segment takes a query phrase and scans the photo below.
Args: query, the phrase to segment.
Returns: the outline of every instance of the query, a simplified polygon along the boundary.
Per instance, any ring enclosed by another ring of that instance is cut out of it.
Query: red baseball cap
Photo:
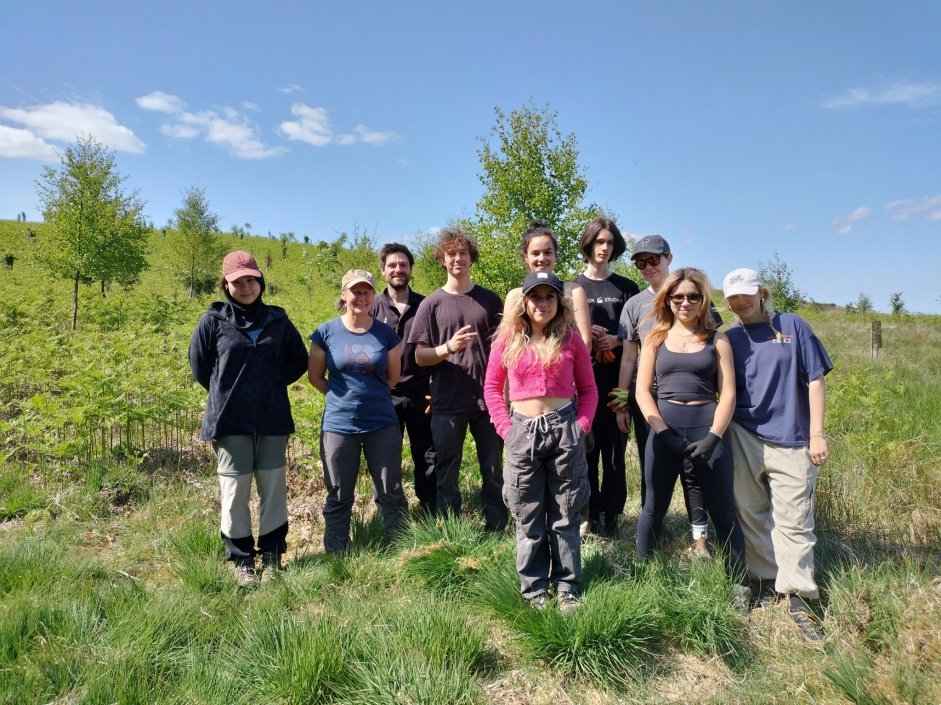
[[[222,268],[224,278],[228,282],[232,282],[243,276],[251,276],[262,279],[262,275],[254,258],[249,252],[243,251],[234,251],[226,255],[223,261]]]

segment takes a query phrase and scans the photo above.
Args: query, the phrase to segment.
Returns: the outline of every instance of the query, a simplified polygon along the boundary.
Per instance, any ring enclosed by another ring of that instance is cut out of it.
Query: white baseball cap
[[[757,294],[762,285],[759,275],[755,270],[744,268],[740,268],[732,271],[725,276],[723,283],[723,294],[726,299],[735,295],[752,295]]]

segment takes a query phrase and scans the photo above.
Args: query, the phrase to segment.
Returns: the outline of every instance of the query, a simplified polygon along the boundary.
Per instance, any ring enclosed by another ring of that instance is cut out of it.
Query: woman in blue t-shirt
[[[311,336],[308,376],[312,385],[327,397],[321,428],[321,457],[327,494],[323,512],[325,525],[324,548],[327,553],[341,553],[349,548],[351,517],[361,453],[363,453],[375,487],[375,501],[381,513],[387,534],[394,535],[404,518],[407,506],[402,488],[401,467],[402,438],[391,396],[391,389],[397,382],[401,368],[401,341],[393,328],[372,318],[370,313],[375,293],[375,280],[367,270],[351,269],[343,277],[337,307],[341,315],[321,325]]]
[[[734,486],[737,511],[745,538],[746,560],[756,602],[760,607],[787,596],[790,615],[806,637],[815,641],[821,637],[814,613],[806,601],[818,599],[819,591],[814,579],[814,491],[818,467],[828,459],[829,451],[824,429],[825,403],[825,376],[833,367],[826,350],[806,322],[794,313],[772,313],[769,301],[770,293],[753,269],[737,269],[725,276],[723,290],[731,310],[742,323],[727,332],[734,359],[737,401],[728,433],[734,452]]]

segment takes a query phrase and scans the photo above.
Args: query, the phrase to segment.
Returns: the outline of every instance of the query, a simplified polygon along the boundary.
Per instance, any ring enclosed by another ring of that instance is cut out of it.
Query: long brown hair
[[[676,320],[670,304],[670,297],[682,281],[689,281],[693,283],[702,299],[696,321],[695,331],[701,341],[705,341],[708,335],[718,327],[712,317],[710,304],[711,284],[706,274],[699,269],[691,268],[681,268],[671,273],[663,283],[654,299],[651,312],[647,318],[653,318],[655,323],[643,343],[657,348],[662,344]]]

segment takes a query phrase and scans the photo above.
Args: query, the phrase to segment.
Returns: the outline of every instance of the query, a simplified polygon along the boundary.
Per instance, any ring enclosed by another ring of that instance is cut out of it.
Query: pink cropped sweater
[[[513,368],[508,370],[502,359],[505,343],[499,336],[494,340],[490,353],[484,386],[484,398],[493,423],[501,438],[505,438],[512,425],[504,395],[505,381],[509,380],[509,398],[510,402],[545,397],[556,397],[569,398],[577,394],[577,421],[586,435],[591,427],[598,400],[598,394],[591,365],[589,353],[582,339],[572,331],[568,331],[562,347],[562,355],[559,361],[547,366],[540,362],[531,348],[525,349],[520,359]]]

